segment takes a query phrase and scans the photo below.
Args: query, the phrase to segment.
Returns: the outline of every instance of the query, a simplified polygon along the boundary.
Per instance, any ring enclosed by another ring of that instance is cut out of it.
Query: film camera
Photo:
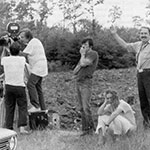
[[[19,30],[20,32],[20,28],[19,24],[15,23],[10,23],[7,25],[7,29],[6,27],[7,31],[6,34],[0,38],[0,46],[7,46],[10,42],[11,44],[12,39],[14,41],[18,41],[19,40],[18,36]]]

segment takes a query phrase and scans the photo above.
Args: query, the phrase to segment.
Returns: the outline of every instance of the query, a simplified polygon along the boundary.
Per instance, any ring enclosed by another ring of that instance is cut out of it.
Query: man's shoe
[[[41,109],[39,108],[37,108],[33,106],[27,111],[30,113],[41,111]]]

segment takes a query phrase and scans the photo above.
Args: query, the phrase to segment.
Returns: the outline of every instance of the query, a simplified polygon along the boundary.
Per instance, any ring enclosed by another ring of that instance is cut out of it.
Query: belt
[[[138,72],[139,73],[150,71],[150,68],[147,68],[143,69],[139,69]]]

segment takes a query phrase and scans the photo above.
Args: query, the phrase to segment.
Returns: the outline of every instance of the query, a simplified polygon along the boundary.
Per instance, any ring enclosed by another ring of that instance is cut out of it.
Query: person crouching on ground
[[[118,96],[116,91],[111,90],[107,90],[104,94],[105,99],[103,104],[102,104],[98,110],[98,123],[95,134],[96,133],[97,134],[99,133],[99,129],[101,129],[102,135],[102,140],[107,140],[106,139],[106,133],[110,133],[115,137],[120,136],[118,135],[123,135],[131,133],[136,130],[136,122],[134,114],[134,112],[129,104],[123,100],[119,100]],[[106,141],[102,141],[104,142]]]
[[[8,57],[3,57],[1,61],[1,63],[4,69],[5,87],[5,105],[6,109],[5,122],[5,127],[13,130],[13,124],[15,108],[16,104],[18,105],[19,117],[18,122],[18,126],[20,130],[20,133],[28,133],[28,131],[24,129],[27,124],[27,102],[25,88],[24,77],[24,73],[25,65],[26,61],[24,57],[18,56],[19,54],[20,48],[20,44],[16,42],[14,42],[10,47],[10,56]]]

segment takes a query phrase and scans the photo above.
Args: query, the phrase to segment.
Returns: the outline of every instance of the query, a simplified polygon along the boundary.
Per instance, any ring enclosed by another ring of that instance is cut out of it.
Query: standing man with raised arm
[[[129,51],[133,51],[136,52],[137,70],[137,80],[138,86],[139,98],[140,102],[141,110],[144,120],[143,119],[143,124],[145,129],[150,128],[150,28],[143,26],[140,30],[140,41],[133,43],[126,43],[117,33],[116,29],[112,26],[110,29],[111,32],[113,36],[121,46],[125,48]]]
[[[31,73],[28,80],[27,85],[30,101],[33,107],[30,107],[32,108],[27,111],[31,112],[35,112],[40,110],[44,110],[46,109],[44,99],[42,88],[42,81],[43,77],[47,75],[48,73],[47,61],[43,45],[39,39],[33,37],[32,33],[29,29],[25,29],[20,32],[20,39],[23,43],[27,45],[25,49],[23,50],[22,55],[23,55],[27,58],[29,65]]]
[[[81,45],[80,51],[81,57],[79,62],[77,66],[75,67],[74,72],[75,77],[76,81],[77,96],[79,104],[79,109],[81,113],[82,119],[82,132],[81,136],[87,135],[92,133],[94,129],[94,123],[92,117],[92,113],[90,109],[90,104],[92,89],[92,80],[93,74],[96,69],[98,62],[98,53],[92,49],[93,47],[93,40],[90,38],[85,38],[82,42],[82,47]]]

